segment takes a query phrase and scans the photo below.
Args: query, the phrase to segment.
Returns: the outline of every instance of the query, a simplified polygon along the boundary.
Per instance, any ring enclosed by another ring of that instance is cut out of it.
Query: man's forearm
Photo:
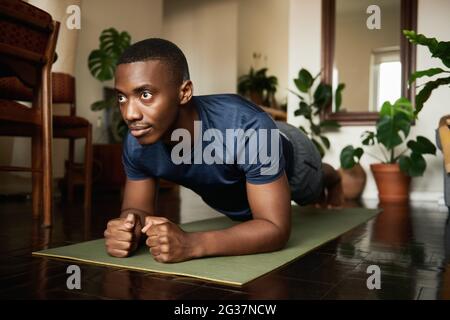
[[[216,256],[239,255],[274,251],[281,249],[286,243],[289,237],[290,230],[283,230],[273,223],[267,220],[261,219],[255,219],[237,225],[227,229],[221,230],[201,232],[191,233],[193,248],[193,257],[196,258],[206,256]]]

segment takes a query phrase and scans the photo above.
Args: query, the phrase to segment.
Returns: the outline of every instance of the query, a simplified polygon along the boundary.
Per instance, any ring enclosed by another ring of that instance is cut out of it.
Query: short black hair
[[[179,84],[190,79],[188,66],[186,58],[181,49],[173,43],[167,40],[159,38],[150,38],[135,43],[124,50],[117,63],[117,65],[122,64],[145,61],[152,60],[159,60],[167,64],[173,73],[175,81]]]

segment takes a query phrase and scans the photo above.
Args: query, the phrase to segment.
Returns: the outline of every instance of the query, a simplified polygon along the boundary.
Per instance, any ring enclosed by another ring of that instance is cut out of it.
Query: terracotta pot
[[[370,167],[375,179],[377,186],[379,194],[379,199],[381,203],[403,203],[409,201],[409,195],[411,178],[402,172],[398,164],[372,164]]]
[[[345,200],[358,200],[361,196],[361,195],[364,190],[366,182],[366,173],[360,164],[356,164],[352,169],[346,169],[340,168],[339,171],[341,175],[342,179],[342,184]]]

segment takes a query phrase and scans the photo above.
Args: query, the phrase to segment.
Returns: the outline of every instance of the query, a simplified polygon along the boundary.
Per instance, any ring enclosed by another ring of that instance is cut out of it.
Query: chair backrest
[[[56,42],[59,28],[59,23],[52,20],[52,18],[48,13],[25,2],[18,0],[0,0],[0,42],[0,76],[15,75],[25,84],[30,87],[35,87],[41,80],[41,72],[44,67],[52,64],[54,59]]]

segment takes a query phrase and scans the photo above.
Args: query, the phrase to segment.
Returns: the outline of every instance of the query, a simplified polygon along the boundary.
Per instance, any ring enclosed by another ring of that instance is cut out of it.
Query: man
[[[155,260],[162,262],[177,262],[205,256],[238,255],[274,251],[284,247],[290,236],[291,222],[291,199],[302,205],[313,203],[322,195],[324,183],[321,159],[313,144],[300,130],[283,123],[276,123],[259,107],[236,95],[193,96],[193,84],[189,77],[188,65],[185,56],[177,46],[166,40],[153,38],[139,42],[126,49],[118,63],[115,76],[115,87],[122,115],[130,130],[124,142],[123,160],[127,178],[120,218],[109,221],[105,233],[107,251],[111,256],[124,257],[131,255],[144,240]],[[167,219],[154,216],[158,178],[170,180],[193,190],[210,206],[234,220],[243,221],[229,229],[188,233]],[[334,170],[324,166],[330,172],[325,174],[325,184],[329,184],[329,199],[340,198],[340,181]]]

